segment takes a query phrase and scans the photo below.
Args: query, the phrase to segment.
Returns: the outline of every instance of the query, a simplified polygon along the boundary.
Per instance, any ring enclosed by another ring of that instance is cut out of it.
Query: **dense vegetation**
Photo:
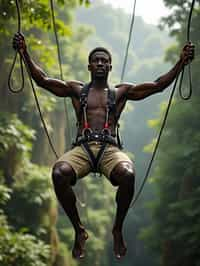
[[[1,13],[0,22],[0,49],[1,71],[0,92],[1,101],[0,110],[0,254],[0,266],[41,266],[45,265],[56,266],[74,266],[78,264],[89,265],[111,266],[117,264],[113,257],[111,231],[115,207],[115,190],[105,179],[91,176],[79,182],[75,189],[79,199],[78,204],[82,219],[89,233],[86,259],[81,263],[71,260],[71,250],[74,236],[71,225],[62,210],[56,202],[51,183],[51,167],[55,159],[50,149],[35,106],[27,76],[22,94],[14,95],[8,92],[7,79],[14,53],[11,44],[12,37],[16,30],[16,9],[13,1],[1,1],[0,6]],[[166,158],[165,153],[161,150],[153,182],[146,186],[143,196],[138,202],[134,210],[130,212],[124,228],[129,251],[122,265],[154,266],[158,257],[167,257],[160,248],[172,243],[178,247],[171,238],[161,239],[165,233],[162,226],[168,225],[167,236],[174,235],[177,227],[186,231],[191,229],[183,227],[178,211],[184,214],[184,203],[192,210],[188,215],[192,219],[198,215],[198,204],[193,210],[191,206],[196,202],[199,190],[186,192],[187,183],[192,180],[191,189],[198,183],[198,157],[194,156],[191,162],[190,155],[198,151],[198,133],[193,136],[193,146],[189,145],[190,135],[193,134],[194,126],[198,130],[196,123],[198,100],[193,98],[191,103],[183,105],[177,100],[175,104],[183,107],[173,114],[163,140],[163,151],[169,146],[169,138],[176,131],[177,136],[173,138],[172,155],[180,156],[178,160],[171,156]],[[110,49],[113,55],[113,72],[110,82],[118,83],[120,75],[129,26],[127,15],[120,10],[115,10],[99,1],[95,1],[87,8],[76,1],[56,0],[55,4],[56,8],[56,20],[61,48],[64,78],[88,81],[87,66],[87,52],[95,46],[105,46]],[[163,64],[164,50],[170,41],[165,32],[145,23],[140,17],[136,17],[133,37],[125,79],[137,83],[155,79],[168,68],[170,64]],[[52,28],[50,8],[48,0],[30,1],[20,1],[22,9],[22,26],[31,55],[51,77],[59,77],[55,40]],[[136,156],[137,184],[143,177],[149,155],[142,152],[143,148],[154,137],[155,129],[147,128],[147,120],[158,114],[158,104],[167,97],[165,93],[138,103],[129,103],[123,116],[121,126],[126,148],[128,147],[130,157]],[[69,132],[65,126],[73,132],[75,129],[74,114],[68,102],[68,110],[71,124],[67,125],[62,100],[51,95],[43,90],[37,89],[42,111],[57,152],[61,155],[69,144]],[[138,238],[139,231],[152,222],[152,227],[143,232],[143,238],[153,244],[154,254],[144,249],[144,242]],[[180,32],[175,32],[181,45],[168,53],[168,58],[178,58],[178,54],[184,38]],[[144,203],[153,199],[155,187],[160,189],[154,206],[150,210],[145,209]],[[174,146],[184,131],[183,143],[188,142],[188,148]],[[187,131],[183,128],[186,122],[180,118],[189,119],[194,116],[194,122],[190,122],[191,127]],[[18,64],[13,79],[15,86],[20,84]],[[161,207],[168,205],[173,211],[162,225],[163,214],[167,217],[168,209]],[[186,201],[176,203],[177,196],[185,200],[186,194],[191,196]],[[192,231],[199,233],[198,220]],[[185,164],[196,165],[195,169],[188,166],[186,174]],[[155,215],[152,221],[149,215],[153,208]],[[198,23],[198,10],[196,10],[194,22]],[[180,168],[180,177],[178,177],[175,162]],[[196,239],[193,233],[190,240],[196,245]],[[198,34],[193,30],[193,38],[197,41]],[[184,181],[179,182],[181,176],[185,176]],[[162,181],[157,175],[166,177]],[[191,175],[197,178],[187,180]],[[194,66],[194,75],[198,75]],[[172,172],[168,173],[168,165]],[[89,1],[79,1],[87,4]],[[169,252],[174,252],[173,246]],[[174,20],[168,19],[169,24]],[[179,238],[183,233],[178,232]],[[194,87],[198,85],[195,80]],[[175,265],[185,265],[180,263]]]
[[[0,264],[7,266],[23,266],[65,265],[69,263],[74,266],[71,256],[67,257],[69,252],[65,245],[63,249],[56,230],[57,206],[52,190],[50,166],[55,159],[51,152],[38,115],[27,76],[25,78],[25,88],[22,93],[15,95],[11,94],[8,90],[7,80],[14,54],[12,47],[12,38],[17,29],[17,15],[14,1],[1,1],[0,6],[1,13],[0,20],[0,49],[1,73],[0,92],[1,102],[0,109],[1,113],[0,118],[0,226]],[[42,65],[43,69],[55,78],[59,76],[55,43],[52,28],[49,1],[45,0],[35,1],[20,1],[22,20],[22,27],[31,56]],[[75,53],[80,67],[84,60],[84,48],[78,49],[80,43],[85,37],[80,29],[76,29],[76,33],[72,32],[71,24],[73,11],[77,5],[75,0],[65,3],[63,1],[56,1],[57,7],[57,28],[65,51],[70,49],[70,56],[62,58],[65,62],[64,75],[72,72],[70,61],[74,60],[72,54]],[[37,90],[42,111],[51,135],[54,139],[56,150],[60,154],[64,151],[66,143],[65,138],[65,125],[63,125],[64,113],[59,100],[44,92]],[[19,66],[17,64],[12,81],[14,87],[18,88],[21,82],[20,77]],[[76,78],[83,79],[84,75],[77,67]],[[62,12],[65,12],[65,21],[61,20]],[[53,127],[57,128],[56,135],[52,134]]]
[[[150,205],[153,212],[153,222],[151,226],[143,231],[143,237],[146,238],[149,245],[155,253],[157,257],[157,265],[168,266],[196,266],[200,265],[200,247],[199,243],[200,223],[199,197],[200,189],[199,175],[200,175],[199,161],[200,139],[200,125],[198,121],[200,104],[199,89],[200,82],[198,70],[199,68],[199,53],[200,35],[199,31],[200,11],[200,6],[197,0],[193,14],[191,32],[191,40],[196,46],[196,59],[192,65],[193,93],[192,97],[188,102],[183,101],[177,96],[172,108],[163,137],[157,161],[156,168],[152,176],[151,180],[156,188],[156,200]],[[170,16],[164,19],[162,24],[170,27],[172,35],[176,37],[177,41],[177,45],[168,50],[167,58],[173,62],[174,56],[186,40],[186,30],[187,22],[191,1],[172,1],[165,0],[166,5],[174,10]],[[189,89],[188,79],[186,79],[183,85],[186,95]],[[150,122],[155,127],[160,127],[160,118]],[[160,112],[163,113],[163,107]]]

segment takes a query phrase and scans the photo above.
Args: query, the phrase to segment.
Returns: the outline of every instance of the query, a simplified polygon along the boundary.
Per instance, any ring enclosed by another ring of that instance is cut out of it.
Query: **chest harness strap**
[[[111,135],[111,132],[109,126],[109,114],[112,112],[115,118],[115,121],[117,121],[116,112],[115,97],[115,93],[114,89],[112,89],[108,88],[107,98],[106,113],[104,127],[101,132],[102,133],[97,133],[92,130],[88,122],[87,115],[87,103],[90,86],[91,84],[89,83],[84,86],[81,92],[80,97],[80,102],[81,106],[79,114],[79,125],[82,121],[83,122],[83,126],[82,135],[78,136],[77,136],[75,145],[79,145],[83,148],[87,155],[91,165],[93,173],[94,172],[99,172],[99,166],[104,154],[107,144],[111,144],[117,146],[121,148],[121,144],[119,136],[118,136],[117,137],[117,141],[116,142],[116,138]],[[94,154],[90,148],[89,143],[92,141],[101,142],[101,146],[96,156]],[[117,136],[118,135],[118,129],[117,130]]]

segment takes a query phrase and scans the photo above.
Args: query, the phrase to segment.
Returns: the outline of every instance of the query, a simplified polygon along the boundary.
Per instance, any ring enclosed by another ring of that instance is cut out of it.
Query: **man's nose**
[[[99,66],[102,66],[103,63],[101,59],[100,58],[97,62],[98,67]]]

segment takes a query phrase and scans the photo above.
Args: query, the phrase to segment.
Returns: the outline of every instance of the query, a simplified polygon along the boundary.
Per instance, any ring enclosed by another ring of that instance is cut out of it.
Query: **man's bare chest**
[[[108,104],[108,89],[103,89],[100,91],[93,90],[91,89],[88,94],[87,99],[87,107],[88,111],[98,109],[105,110],[107,108]]]

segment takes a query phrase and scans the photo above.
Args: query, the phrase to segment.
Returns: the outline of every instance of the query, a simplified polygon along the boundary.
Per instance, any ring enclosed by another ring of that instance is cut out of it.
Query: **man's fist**
[[[182,61],[184,64],[185,65],[189,64],[194,58],[195,52],[195,46],[190,42],[188,43],[183,47],[180,57]]]
[[[16,33],[13,38],[13,48],[21,53],[23,53],[26,49],[26,45],[25,40],[23,34],[19,33]]]

